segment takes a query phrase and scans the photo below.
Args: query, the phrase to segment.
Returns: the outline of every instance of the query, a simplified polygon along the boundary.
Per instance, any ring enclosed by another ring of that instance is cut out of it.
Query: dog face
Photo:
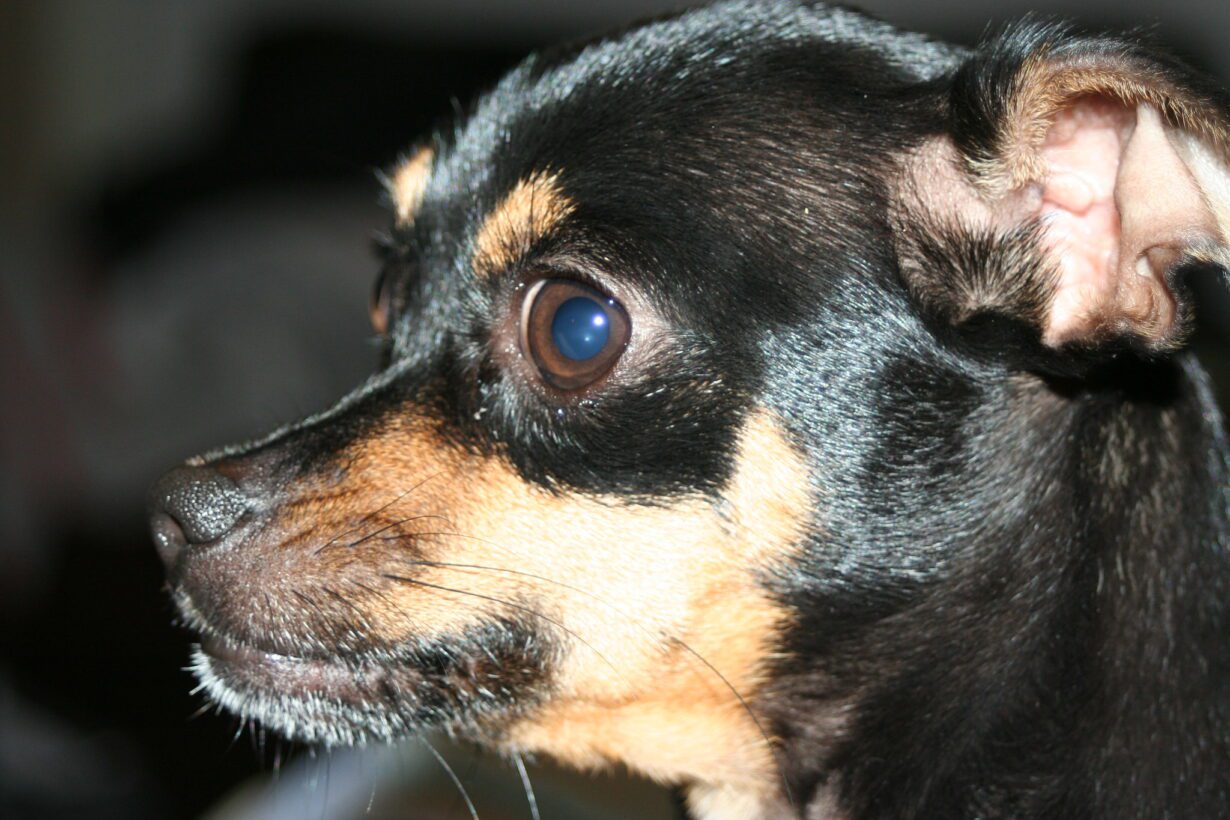
[[[211,699],[293,738],[335,745],[443,727],[503,750],[543,752],[582,767],[621,762],[666,781],[700,784],[693,804],[715,817],[816,793],[818,763],[848,752],[874,682],[902,674],[911,662],[977,680],[985,656],[1045,602],[1004,592],[1018,581],[1064,575],[1071,515],[1055,477],[1065,453],[1051,432],[1071,406],[1048,380],[1078,378],[1111,351],[1176,347],[1187,308],[1170,275],[1179,263],[1223,261],[1225,123],[1198,82],[1111,41],[1079,40],[1055,29],[1023,28],[970,55],[835,8],[728,3],[525,62],[455,126],[410,153],[387,178],[394,219],[371,312],[384,346],[381,370],[333,408],[254,443],[194,459],[155,486],[153,525],[180,612],[203,639],[193,664]],[[959,698],[966,681],[913,686],[909,697]],[[1142,216],[1140,188],[1167,191],[1164,219]]]
[[[711,775],[757,786],[775,772],[765,733],[743,700],[765,677],[790,611],[767,586],[771,574],[789,565],[814,522],[811,479],[782,409],[763,400],[765,332],[811,313],[812,285],[792,280],[798,252],[814,247],[800,223],[787,238],[775,231],[783,216],[810,209],[816,226],[829,206],[857,213],[860,199],[878,196],[871,183],[838,170],[800,191],[793,177],[747,186],[760,152],[801,149],[815,130],[796,126],[793,146],[755,149],[756,135],[789,126],[788,118],[763,119],[802,88],[781,88],[771,100],[742,76],[747,67],[702,72],[703,45],[659,53],[678,67],[628,60],[652,31],[552,62],[531,61],[503,82],[457,132],[412,152],[389,176],[395,221],[372,311],[387,346],[382,371],[331,411],[251,446],[206,457],[200,463],[238,487],[246,512],[218,543],[177,552],[171,578],[180,609],[205,638],[195,666],[215,699],[292,737],[334,743],[394,736],[441,724],[510,748],[542,750],[583,766],[627,759],[666,779]],[[603,339],[569,359],[554,328],[565,304],[602,323]],[[835,253],[863,257],[869,244],[845,227],[830,232]],[[733,34],[711,24],[701,36],[729,44]],[[839,130],[842,112],[834,109],[819,126]],[[839,203],[821,197],[855,182]],[[764,54],[756,72],[771,73],[773,54]],[[716,81],[729,87],[729,96],[705,92]],[[608,71],[609,61],[626,63],[622,77]],[[694,77],[670,78],[692,63]]]

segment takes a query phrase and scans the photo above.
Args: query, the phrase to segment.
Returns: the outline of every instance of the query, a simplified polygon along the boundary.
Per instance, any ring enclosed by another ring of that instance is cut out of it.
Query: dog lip
[[[368,693],[378,691],[387,673],[374,659],[338,654],[292,654],[273,648],[261,647],[220,629],[199,610],[191,594],[181,586],[173,587],[173,596],[187,623],[199,636],[199,648],[211,672],[233,689],[251,694],[313,695],[356,703],[370,700]]]
[[[227,640],[216,637],[204,636],[201,642],[202,649],[214,659],[233,664],[242,664],[272,662],[278,662],[274,659],[294,661],[301,661],[305,659],[265,651]]]
[[[284,655],[266,651],[248,645],[211,636],[202,637],[201,649],[209,657],[214,673],[226,680],[231,685],[242,689],[293,694],[297,696],[314,695],[350,701],[364,700],[364,691],[376,685],[383,672],[379,668],[355,666],[344,661]]]

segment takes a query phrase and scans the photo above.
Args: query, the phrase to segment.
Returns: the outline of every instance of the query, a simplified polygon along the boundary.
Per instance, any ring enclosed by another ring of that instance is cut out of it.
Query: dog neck
[[[784,674],[761,701],[777,727],[801,815],[809,818],[998,815],[1047,816],[1061,806],[1085,817],[1162,816],[1171,805],[1216,808],[1216,778],[1207,776],[1225,765],[1229,691],[1209,691],[1210,681],[1227,679],[1206,669],[1218,657],[1227,621],[1227,449],[1205,376],[1193,359],[1112,371],[1092,389],[1021,378],[977,414],[1015,413],[1017,424],[1001,424],[999,441],[981,441],[991,458],[979,466],[981,481],[962,477],[965,502],[948,524],[956,535],[944,548],[959,550],[962,558],[876,602],[861,599],[868,591],[836,584],[813,590]]]

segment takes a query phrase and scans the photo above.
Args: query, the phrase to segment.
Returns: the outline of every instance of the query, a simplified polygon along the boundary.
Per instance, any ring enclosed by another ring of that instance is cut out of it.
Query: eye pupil
[[[598,301],[584,296],[577,296],[563,302],[556,311],[552,321],[551,330],[552,340],[558,350],[564,357],[576,361],[592,359],[604,350],[610,338],[610,324],[606,311]]]
[[[613,368],[630,340],[631,322],[623,306],[609,294],[581,282],[567,279],[543,279],[530,288],[521,306],[520,337],[522,353],[535,364],[543,382],[551,388],[563,391],[580,391],[596,383]]]

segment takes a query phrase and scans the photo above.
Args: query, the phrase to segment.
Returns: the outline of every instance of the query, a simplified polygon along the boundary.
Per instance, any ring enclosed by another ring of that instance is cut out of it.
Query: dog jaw
[[[806,465],[774,417],[757,411],[743,425],[733,475],[719,498],[690,496],[668,505],[637,505],[618,498],[555,492],[527,483],[498,457],[462,452],[433,435],[430,425],[400,415],[348,449],[340,477],[278,507],[278,520],[263,522],[262,533],[293,533],[278,544],[234,544],[230,558],[186,569],[189,588],[193,571],[257,573],[274,569],[259,585],[270,612],[261,626],[242,587],[214,583],[206,615],[181,587],[181,610],[207,636],[193,666],[208,694],[223,707],[298,739],[329,744],[393,738],[437,725],[515,751],[544,753],[583,769],[622,764],[666,783],[707,783],[770,802],[782,791],[769,728],[755,716],[754,699],[773,662],[777,638],[792,616],[764,587],[768,576],[793,560],[812,508]],[[315,624],[289,642],[269,643],[279,623]],[[397,488],[418,488],[393,505]]]

